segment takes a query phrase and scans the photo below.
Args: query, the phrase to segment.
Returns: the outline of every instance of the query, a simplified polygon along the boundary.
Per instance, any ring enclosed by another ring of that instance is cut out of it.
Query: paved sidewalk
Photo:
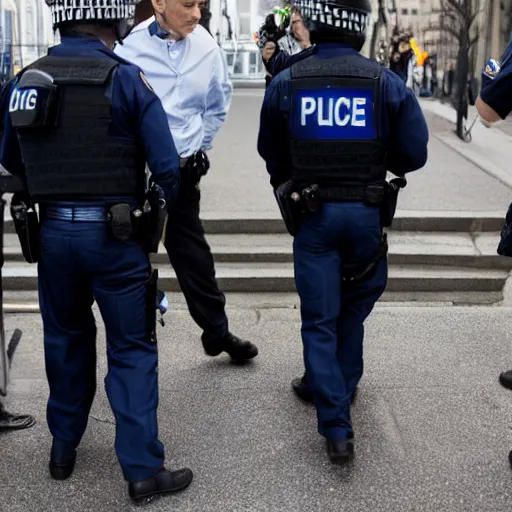
[[[497,125],[490,128],[485,127],[478,119],[471,130],[472,141],[467,143],[458,138],[454,132],[456,117],[456,112],[450,105],[430,100],[420,100],[423,109],[453,123],[451,130],[433,135],[447,146],[490,175],[509,187],[512,186],[512,167],[511,163],[512,153],[512,137],[500,129],[505,122],[501,122]],[[477,116],[476,107],[470,107],[468,121],[468,128]]]
[[[262,213],[269,212],[279,215],[264,163],[256,151],[260,109],[264,91],[252,90],[236,90],[231,109],[226,123],[217,136],[211,155],[212,167],[202,183],[202,211],[208,213]],[[450,123],[426,112],[431,132],[428,162],[424,169],[410,174],[408,187],[400,194],[399,210],[454,211],[486,211],[505,212],[511,197],[510,188],[469,161],[457,151],[445,144],[444,138],[449,136]]]
[[[169,467],[191,466],[196,478],[188,490],[145,507],[144,511],[240,512],[509,512],[512,505],[512,484],[507,455],[512,446],[512,393],[498,386],[498,373],[512,364],[510,326],[511,308],[387,307],[380,305],[367,322],[365,374],[353,412],[356,438],[356,459],[348,468],[333,467],[327,460],[322,439],[317,433],[314,408],[295,399],[289,382],[303,370],[298,309],[256,309],[240,306],[229,311],[233,331],[256,341],[261,353],[253,363],[243,367],[230,365],[227,357],[207,358],[202,352],[198,330],[185,310],[170,310],[165,328],[159,328],[160,375],[160,436],[165,445]],[[50,439],[45,422],[45,408],[48,393],[43,361],[41,320],[38,315],[7,316],[7,330],[23,328],[23,337],[13,367],[11,392],[6,403],[9,409],[34,414],[39,422],[30,430],[0,435],[0,510],[7,512],[102,512],[140,510],[130,504],[113,448],[115,425],[102,384],[106,370],[103,328],[99,329],[98,358],[98,391],[86,435],[80,448],[75,472],[68,482],[51,481],[47,469]]]

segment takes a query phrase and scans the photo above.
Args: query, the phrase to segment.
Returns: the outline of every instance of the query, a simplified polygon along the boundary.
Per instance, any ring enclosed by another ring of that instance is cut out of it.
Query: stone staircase
[[[512,259],[499,256],[496,251],[503,219],[498,213],[424,212],[403,211],[398,213],[388,234],[389,248],[389,277],[387,290],[381,301],[410,301],[447,302],[461,304],[492,304],[503,300],[503,289],[512,265]],[[248,299],[270,294],[295,294],[292,247],[292,239],[286,232],[281,219],[267,215],[252,214],[248,215],[225,214],[221,215],[203,215],[203,222],[216,262],[217,276],[220,287],[226,293],[247,294]],[[3,273],[4,299],[7,311],[37,311],[37,266],[24,261],[11,221],[7,218],[4,239],[4,262]],[[160,287],[167,292],[178,292],[180,288],[162,245],[158,254],[152,255],[153,265],[159,269]]]

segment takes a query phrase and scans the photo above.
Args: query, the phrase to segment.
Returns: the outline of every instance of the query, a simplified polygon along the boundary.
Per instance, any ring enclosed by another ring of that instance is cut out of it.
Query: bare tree
[[[442,7],[441,30],[442,30],[452,35],[458,43],[458,50],[455,74],[454,86],[452,92],[452,103],[457,113],[456,133],[461,139],[466,140],[466,134],[464,128],[464,119],[467,119],[468,115],[469,61],[469,57],[471,49],[478,39],[478,31],[475,31],[475,36],[471,36],[473,24],[481,11],[477,10],[472,0],[442,0]]]

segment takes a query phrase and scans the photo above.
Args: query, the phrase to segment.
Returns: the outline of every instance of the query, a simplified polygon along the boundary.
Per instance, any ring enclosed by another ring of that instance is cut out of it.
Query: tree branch
[[[458,0],[442,0],[447,4],[448,4],[450,10],[455,11],[457,12],[462,19],[466,19],[466,13],[464,9],[457,1]],[[464,0],[467,1],[469,0]]]
[[[471,49],[474,44],[478,41],[479,37],[478,33],[476,36],[471,39],[470,39],[468,48]]]

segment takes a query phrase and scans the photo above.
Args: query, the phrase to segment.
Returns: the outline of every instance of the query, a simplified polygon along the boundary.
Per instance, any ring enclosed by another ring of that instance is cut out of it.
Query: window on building
[[[418,9],[413,8],[412,10],[411,8],[411,14],[414,15],[418,15]]]
[[[408,9],[406,8],[402,8],[401,10],[401,14],[404,15],[408,15]]]

